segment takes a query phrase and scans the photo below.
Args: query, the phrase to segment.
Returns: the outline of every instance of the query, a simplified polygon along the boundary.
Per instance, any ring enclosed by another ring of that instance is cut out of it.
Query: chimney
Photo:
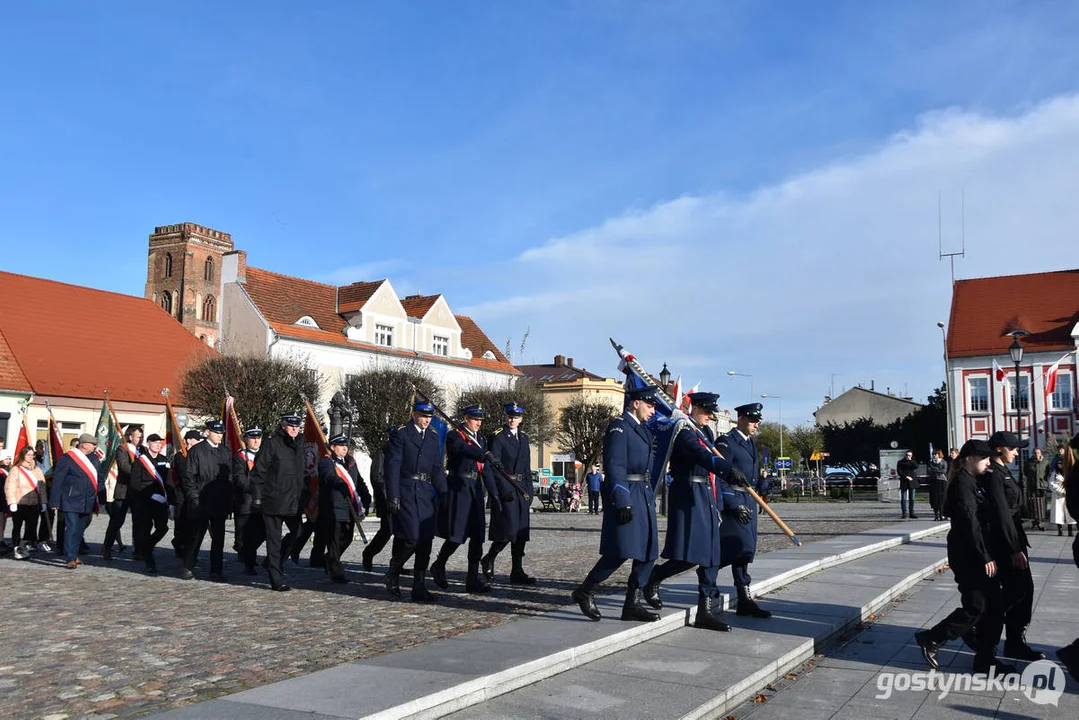
[[[875,380],[871,380],[871,385],[870,389],[871,391],[875,391]]]
[[[565,365],[565,361],[566,359],[564,355],[556,355],[554,358],[554,365],[557,367],[561,367]]]
[[[573,358],[568,358],[567,361],[567,365],[572,368],[574,367],[574,362]]]

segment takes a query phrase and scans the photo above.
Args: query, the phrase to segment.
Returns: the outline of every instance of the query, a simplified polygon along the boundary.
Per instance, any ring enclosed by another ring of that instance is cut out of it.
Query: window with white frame
[[[1019,378],[1019,410],[1025,411],[1030,409],[1029,385],[1029,376],[1020,373]],[[1014,374],[1006,376],[1006,380],[1009,384],[1009,408],[1013,413],[1016,409],[1016,404],[1015,391],[1016,379]]]
[[[433,354],[443,357],[448,357],[450,341],[448,337],[434,335],[432,341]]]
[[[967,379],[970,412],[977,413],[989,412],[989,379],[985,376],[975,376]]]
[[[386,347],[393,347],[393,333],[394,329],[393,326],[375,323],[375,344]]]
[[[1071,411],[1073,406],[1072,387],[1072,376],[1070,372],[1063,371],[1059,371],[1056,377],[1056,384],[1053,392],[1050,397],[1050,409],[1054,410]]]

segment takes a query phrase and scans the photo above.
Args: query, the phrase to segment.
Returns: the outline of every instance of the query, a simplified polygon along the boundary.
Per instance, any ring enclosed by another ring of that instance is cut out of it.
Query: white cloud
[[[1062,269],[1079,266],[1074,251],[1079,208],[1073,196],[1079,181],[1079,96],[1065,96],[1000,117],[951,108],[928,114],[866,155],[844,159],[743,196],[686,196],[627,213],[522,252],[510,269],[541,291],[467,308],[493,337],[529,325],[533,333],[525,357],[542,363],[555,353],[571,354],[589,369],[613,375],[614,359],[605,339],[612,334],[652,368],[676,357],[694,358],[686,367],[670,366],[673,374],[694,375],[704,370],[704,384],[741,401],[745,390],[728,382],[727,369],[756,374],[756,391],[784,396],[786,421],[803,423],[827,392],[831,373],[840,373],[845,386],[876,380],[876,388],[906,389],[920,401],[942,379],[941,338],[935,322],[947,319],[950,300],[949,265],[938,261],[937,194],[943,195],[945,249],[959,248],[960,196],[965,194],[966,258],[957,260],[958,278]],[[711,358],[711,368],[701,367],[701,358]]]

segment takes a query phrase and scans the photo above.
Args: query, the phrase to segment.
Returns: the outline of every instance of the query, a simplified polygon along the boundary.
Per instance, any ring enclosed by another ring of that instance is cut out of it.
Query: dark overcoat
[[[489,532],[489,540],[497,542],[525,542],[530,540],[530,511],[531,499],[534,495],[529,437],[518,429],[515,437],[507,427],[503,426],[490,437],[488,445],[490,451],[529,496],[527,502],[501,474],[492,469],[492,477],[500,495],[504,497],[514,497],[509,501],[502,501],[501,512],[492,511]]]
[[[757,542],[758,520],[757,503],[743,487],[729,484],[725,480],[721,483],[722,501],[722,522],[720,528],[722,566],[738,563],[749,563],[753,561]],[[716,447],[732,466],[742,471],[751,484],[759,475],[758,452],[753,437],[744,438],[736,427],[718,439]],[[739,506],[745,506],[750,512],[750,522],[744,525],[738,522],[735,516],[735,509]]]
[[[437,520],[436,511],[439,495],[446,492],[446,480],[437,433],[433,428],[428,428],[421,437],[419,429],[411,422],[392,430],[385,449],[385,491],[387,500],[400,499],[400,509],[392,516],[391,527],[395,536],[412,543],[433,538],[436,531]]]
[[[715,440],[710,427],[701,428],[709,442],[708,447],[702,444],[696,432],[691,427],[683,427],[675,437],[671,455],[669,472],[673,480],[668,488],[668,515],[666,536],[662,557],[691,563],[704,567],[719,567],[721,559],[718,484],[720,480],[714,477],[713,469],[723,474],[729,469],[730,463],[713,455],[710,449]]]
[[[653,437],[650,431],[627,411],[609,423],[603,442],[604,483],[603,488],[603,515],[600,545],[600,555],[643,561],[654,561],[659,555],[658,531],[655,508],[655,491],[650,479],[653,456]],[[618,509],[632,507],[633,517],[631,522],[620,525]],[[627,476],[644,476],[644,481],[630,481]]]
[[[438,535],[452,542],[462,543],[471,538],[477,538],[482,541],[486,524],[484,489],[495,498],[498,494],[491,477],[493,470],[484,460],[487,447],[485,438],[480,434],[474,437],[453,428],[446,437],[446,471],[447,493],[440,501]]]

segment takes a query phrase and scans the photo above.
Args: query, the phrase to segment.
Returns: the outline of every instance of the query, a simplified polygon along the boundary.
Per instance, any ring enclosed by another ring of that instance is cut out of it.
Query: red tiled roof
[[[347,323],[335,309],[344,312],[359,310],[385,281],[360,282],[338,287],[255,268],[248,267],[244,287],[251,299],[276,333],[285,337],[346,346],[363,345],[346,339],[344,332]],[[462,346],[471,349],[473,357],[471,361],[427,355],[422,356],[428,360],[516,374],[517,370],[471,319],[465,316],[454,315],[462,329]],[[407,296],[402,302],[409,316],[422,318],[441,295],[425,296]],[[420,356],[409,350],[395,350],[369,345],[375,351],[414,357]],[[319,328],[296,326],[296,322],[305,315],[314,319]],[[482,354],[490,349],[496,357],[494,361],[483,359]]]
[[[1031,352],[1065,351],[1076,348],[1070,333],[1079,320],[1079,269],[1063,271],[962,280],[957,281],[954,286],[947,342],[949,356],[956,357],[999,355],[1007,356],[1012,338],[1006,334],[1018,328],[1032,333],[1021,341],[1025,349]]]
[[[337,286],[302,279],[256,268],[248,267],[244,287],[253,302],[266,319],[271,323],[294,324],[304,316],[312,317],[321,329],[341,334],[347,323],[335,312],[338,290]]]
[[[6,390],[26,392],[32,391],[29,381],[23,372],[11,349],[1,328],[0,329],[0,390]]]
[[[401,299],[400,301],[406,312],[406,316],[420,319],[424,318],[431,308],[441,296],[440,294],[427,296],[419,295],[411,295]]]
[[[156,404],[162,404],[161,390],[167,386],[179,395],[182,376],[191,364],[213,351],[155,304],[147,299],[0,271],[0,328],[31,389],[37,394],[82,398],[101,398],[104,389],[112,400]]]
[[[578,367],[570,366],[566,364],[536,364],[517,366],[522,373],[533,380],[541,382],[571,382],[582,378],[590,380],[604,380],[604,377]]]
[[[339,287],[338,306],[339,312],[348,312],[359,311],[373,295],[382,284],[387,281],[383,280],[369,282],[358,282]]]

